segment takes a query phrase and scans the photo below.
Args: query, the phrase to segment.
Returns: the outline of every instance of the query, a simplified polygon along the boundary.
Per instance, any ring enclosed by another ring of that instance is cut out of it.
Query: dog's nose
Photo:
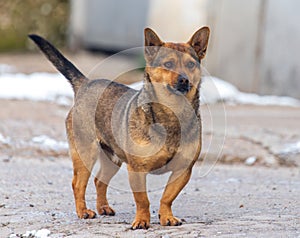
[[[185,75],[180,74],[177,79],[177,82],[176,89],[182,93],[185,93],[189,91],[190,89],[190,83],[187,76]]]
[[[184,75],[179,75],[178,78],[178,84],[185,84],[189,83],[189,82],[186,76]]]

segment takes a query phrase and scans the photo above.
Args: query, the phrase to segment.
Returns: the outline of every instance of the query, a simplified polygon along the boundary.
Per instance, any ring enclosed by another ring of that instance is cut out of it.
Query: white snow
[[[300,141],[297,142],[285,145],[283,150],[279,153],[282,154],[300,154]]]
[[[11,139],[8,137],[4,137],[0,132],[0,143],[3,144],[9,145],[11,143]]]
[[[50,230],[46,229],[42,229],[37,231],[36,230],[28,231],[26,231],[26,233],[21,235],[19,234],[12,234],[8,237],[11,238],[23,237],[26,238],[24,237],[33,238],[45,238],[49,237],[50,233],[51,233]]]
[[[38,101],[51,101],[65,105],[70,105],[73,97],[73,92],[71,86],[61,74],[39,73],[35,73],[27,75],[25,74],[17,74],[5,73],[0,75],[0,98],[7,99],[33,100]],[[226,103],[235,104],[271,105],[300,107],[300,100],[289,97],[269,96],[258,96],[260,95],[241,92],[233,85],[220,79],[209,76],[204,76],[201,88],[201,103],[208,104],[216,103],[222,101]],[[129,86],[135,89],[140,89],[142,86],[142,81],[129,85]],[[5,69],[6,66],[1,65]]]
[[[0,75],[0,98],[11,99],[24,99],[28,100],[41,101],[54,101],[61,104],[70,104],[71,100],[73,96],[73,92],[71,87],[67,80],[60,74],[40,73],[34,73],[29,75],[23,74],[4,74]]]
[[[136,90],[140,90],[142,88],[143,84],[143,83],[144,82],[140,81],[129,85],[128,86]]]
[[[18,140],[8,137],[6,137],[0,133],[0,148],[2,145],[14,148],[38,148],[40,152],[41,151],[49,151],[59,153],[67,153],[69,149],[69,147],[67,141],[60,141],[52,138],[45,135],[42,135],[36,136],[28,140],[16,139]]]
[[[56,152],[68,150],[68,143],[64,141],[58,141],[49,137],[45,135],[41,135],[33,138],[32,139],[33,144],[38,145],[42,148],[47,150],[58,151]]]
[[[12,73],[15,72],[15,68],[13,66],[6,64],[0,64],[0,74],[8,73]]]
[[[237,104],[246,104],[266,106],[285,106],[300,107],[300,100],[290,97],[286,97],[270,95],[266,95],[262,96],[255,94],[251,93],[247,93],[241,92],[233,85],[216,77],[206,76],[203,81],[201,86],[202,90],[202,94],[204,102],[209,104],[211,103],[215,103],[219,101],[223,101],[228,103]]]
[[[45,229],[40,229],[42,230],[38,230],[35,235],[36,237],[37,238],[45,238],[49,236],[51,232],[49,231],[51,230]]]

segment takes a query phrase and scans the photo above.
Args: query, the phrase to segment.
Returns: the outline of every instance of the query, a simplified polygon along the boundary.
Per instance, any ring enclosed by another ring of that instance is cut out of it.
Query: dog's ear
[[[210,32],[210,29],[207,27],[203,27],[194,33],[190,40],[188,42],[194,49],[198,56],[200,60],[204,58],[206,54]]]
[[[151,62],[155,57],[159,49],[163,44],[163,43],[157,35],[152,29],[148,28],[147,27],[144,31],[145,39],[145,59],[147,62]]]

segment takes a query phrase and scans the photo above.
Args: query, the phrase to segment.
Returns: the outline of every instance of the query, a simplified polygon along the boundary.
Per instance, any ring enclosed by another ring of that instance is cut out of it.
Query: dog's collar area
[[[149,106],[147,103],[145,106],[145,104],[141,106],[141,110],[142,109],[144,113],[148,113],[149,111]]]
[[[146,117],[150,117],[153,124],[157,122],[156,121],[153,109],[151,105],[149,104],[151,103],[149,103],[142,105],[141,108],[144,113],[145,113]]]
[[[145,72],[145,74],[144,78],[145,78],[147,82],[151,83],[150,75],[149,74]]]

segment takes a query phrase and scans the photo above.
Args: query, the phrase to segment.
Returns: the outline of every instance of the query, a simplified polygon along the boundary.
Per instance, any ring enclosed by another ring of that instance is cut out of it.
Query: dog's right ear
[[[204,27],[195,32],[191,39],[188,42],[194,49],[198,56],[200,60],[204,58],[206,54],[210,32],[210,30],[208,27]]]
[[[153,30],[149,28],[147,28],[144,30],[145,40],[145,59],[147,63],[150,63],[155,57],[160,47],[164,44]]]

